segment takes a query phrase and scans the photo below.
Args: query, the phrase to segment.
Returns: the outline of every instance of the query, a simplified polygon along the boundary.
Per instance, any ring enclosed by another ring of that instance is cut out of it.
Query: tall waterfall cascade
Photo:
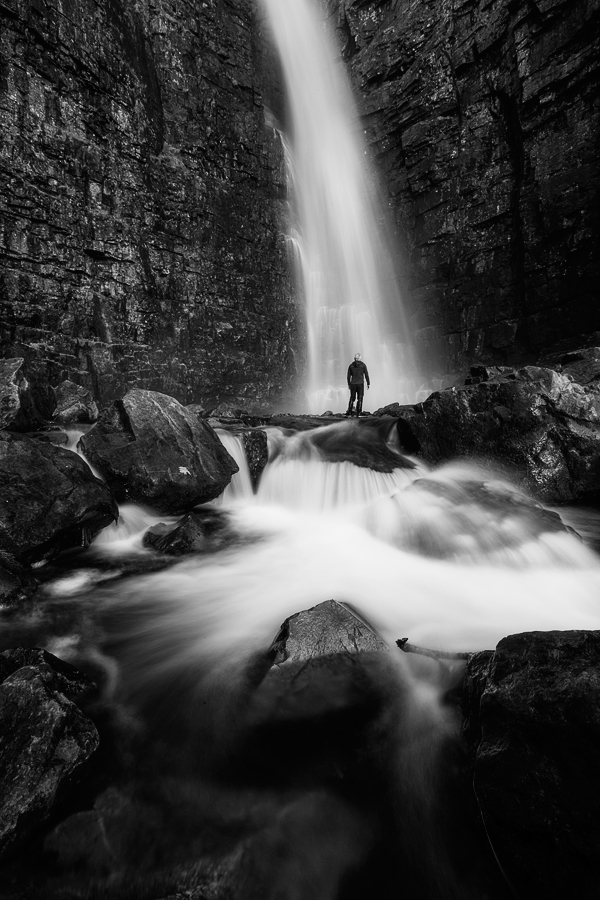
[[[392,263],[386,249],[374,199],[373,179],[368,169],[358,114],[345,73],[336,56],[335,44],[319,16],[315,0],[261,0],[281,59],[290,117],[289,166],[298,228],[292,228],[306,308],[308,343],[308,374],[307,395],[309,412],[339,411],[347,399],[346,371],[356,352],[360,352],[369,369],[372,383],[364,408],[375,409],[391,402],[413,402],[420,398],[409,334]]]

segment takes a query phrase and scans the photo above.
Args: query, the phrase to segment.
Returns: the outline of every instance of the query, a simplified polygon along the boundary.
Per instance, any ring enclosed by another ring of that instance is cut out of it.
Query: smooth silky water
[[[270,461],[254,494],[239,436],[223,432],[220,436],[241,467],[237,480],[212,507],[227,521],[226,539],[219,550],[193,555],[154,571],[167,560],[142,545],[147,527],[170,520],[134,506],[123,507],[119,523],[104,530],[89,549],[47,568],[42,597],[29,615],[6,615],[3,645],[39,644],[88,672],[99,686],[87,710],[100,725],[110,789],[121,791],[132,805],[118,834],[126,849],[112,872],[64,868],[45,877],[45,890],[100,897],[110,884],[113,898],[166,896],[167,889],[205,883],[207,867],[218,881],[219,866],[245,873],[236,897],[352,898],[396,895],[390,867],[403,866],[405,884],[424,898],[493,898],[511,895],[489,852],[466,819],[465,800],[447,780],[448,755],[458,751],[458,715],[446,695],[460,680],[463,663],[430,660],[402,653],[394,644],[398,637],[434,650],[465,652],[491,648],[506,634],[531,630],[600,628],[600,569],[597,556],[574,534],[560,529],[558,519],[490,469],[455,463],[430,471],[420,461],[398,455],[398,468],[381,473],[350,462],[357,445],[372,446],[374,460],[398,453],[396,444],[362,422],[343,422],[299,433],[269,428]],[[372,673],[382,701],[374,740],[377,775],[353,772],[350,791],[343,778],[321,779],[317,752],[302,730],[267,723],[262,745],[253,732],[254,696],[267,669],[257,667],[286,617],[331,599],[346,605],[382,637],[390,651]],[[348,460],[338,459],[345,444]]]
[[[376,409],[392,402],[415,402],[423,385],[420,381],[394,267],[391,263],[372,174],[369,167],[357,110],[335,43],[315,0],[260,0],[280,58],[285,82],[289,121],[285,138],[290,174],[293,214],[289,234],[296,251],[300,293],[305,300],[308,347],[308,370],[304,411],[320,413],[328,409],[341,412],[347,403],[346,371],[356,352],[361,352],[370,372],[372,383],[366,408]]]

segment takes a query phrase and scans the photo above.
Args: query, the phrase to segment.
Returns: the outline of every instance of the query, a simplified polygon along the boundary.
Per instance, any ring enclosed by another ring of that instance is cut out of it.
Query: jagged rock
[[[19,562],[27,564],[50,558],[68,547],[88,545],[97,532],[117,518],[118,509],[108,487],[97,479],[83,460],[74,453],[54,445],[0,432],[0,492],[2,499],[0,506],[0,550],[14,556]]]
[[[11,650],[0,654],[0,856],[5,857],[16,851],[38,830],[73,784],[82,766],[98,745],[98,735],[94,726],[68,697],[85,691],[91,686],[88,680],[69,665],[42,650]]]
[[[573,885],[580,900],[595,900],[598,890],[597,864],[600,841],[600,778],[598,766],[598,746],[600,739],[600,632],[539,632],[509,636],[499,643],[494,653],[475,654],[467,666],[466,735],[474,757],[474,787],[492,847],[517,896],[543,896],[551,900],[558,900],[572,893]]]
[[[68,380],[60,383],[56,388],[56,408],[55,417],[61,424],[66,425],[73,423],[91,423],[96,421],[98,417],[98,408],[91,393],[85,388]]]
[[[23,358],[0,359],[0,429],[19,432],[35,430],[52,417],[55,406],[55,397],[52,388],[45,382],[25,374]]]
[[[160,393],[135,389],[102,413],[98,422],[80,441],[87,458],[102,473],[118,501],[146,503],[162,513],[180,513],[220,495],[238,468],[208,423],[195,415],[171,397]]]
[[[543,364],[573,378],[578,384],[589,385],[597,387],[600,380],[600,347],[592,347],[567,353],[557,354],[545,358]]]
[[[190,553],[215,552],[232,543],[245,538],[232,531],[228,516],[223,510],[209,509],[190,513],[182,518],[174,527],[161,524],[150,527],[143,537],[143,545],[169,555],[179,556]]]
[[[500,374],[480,383],[435,392],[425,401],[412,407],[399,407],[397,413],[408,428],[422,458],[430,464],[461,457],[498,461],[512,468],[522,486],[540,500],[551,502],[592,501],[600,495],[600,393],[591,385],[583,386],[573,381],[571,377],[546,368],[527,367]]]
[[[267,435],[265,431],[258,429],[241,431],[241,437],[253,487],[256,489],[262,473],[268,461],[268,446]]]

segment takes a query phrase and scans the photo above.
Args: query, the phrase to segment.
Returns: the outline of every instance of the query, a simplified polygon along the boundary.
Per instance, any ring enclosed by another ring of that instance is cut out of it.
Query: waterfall
[[[372,178],[365,163],[366,152],[358,126],[359,119],[343,68],[334,60],[336,49],[317,13],[314,0],[261,0],[267,15],[284,73],[290,117],[289,164],[299,232],[293,236],[302,248],[298,258],[306,309],[308,341],[308,411],[342,410],[347,400],[346,371],[356,352],[360,352],[369,369],[372,385],[364,406],[371,410],[392,402],[414,402],[418,388],[406,322],[393,269],[381,235],[380,219],[374,206]]]

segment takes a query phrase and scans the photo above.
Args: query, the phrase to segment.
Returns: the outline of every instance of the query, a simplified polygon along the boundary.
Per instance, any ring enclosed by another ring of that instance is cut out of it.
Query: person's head
[[[357,352],[356,354],[355,352],[354,359],[356,361],[360,361],[361,357],[361,354]]]

